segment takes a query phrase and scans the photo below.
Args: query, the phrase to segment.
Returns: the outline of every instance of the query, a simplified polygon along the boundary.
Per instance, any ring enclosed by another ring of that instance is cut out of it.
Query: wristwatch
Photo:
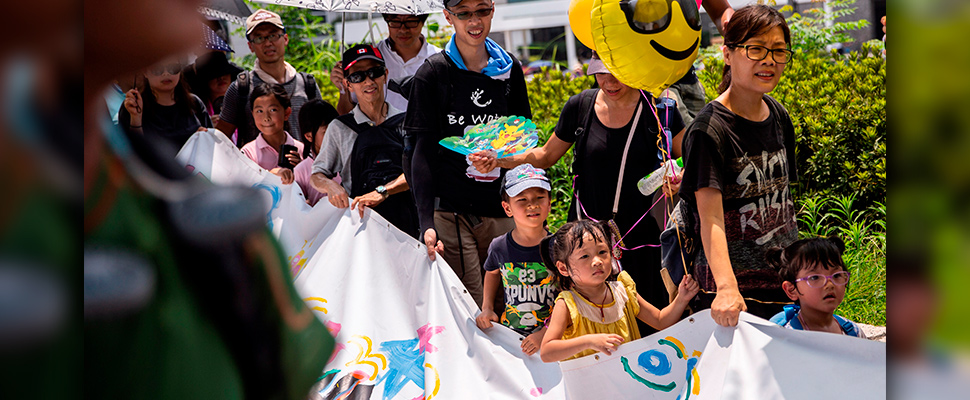
[[[385,186],[384,185],[380,185],[375,188],[375,190],[378,194],[382,195],[382,197],[386,199],[389,195],[387,190]]]

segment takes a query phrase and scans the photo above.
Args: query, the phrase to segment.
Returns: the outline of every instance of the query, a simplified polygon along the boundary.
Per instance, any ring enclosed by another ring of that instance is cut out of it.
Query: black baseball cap
[[[446,8],[450,8],[456,6],[461,3],[462,0],[443,0],[444,7]]]
[[[376,47],[366,44],[358,44],[345,51],[342,56],[342,60],[343,70],[345,71],[349,70],[352,65],[358,61],[366,59],[373,59],[383,64],[384,61],[380,52]]]

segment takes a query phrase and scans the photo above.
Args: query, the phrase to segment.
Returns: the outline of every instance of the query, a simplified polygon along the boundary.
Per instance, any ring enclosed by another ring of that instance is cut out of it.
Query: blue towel
[[[489,58],[487,64],[481,72],[486,75],[495,79],[505,80],[509,77],[513,62],[511,56],[500,46],[490,38],[486,38],[485,45]],[[464,63],[455,41],[455,35],[453,35],[445,48],[445,52],[458,67],[464,70],[468,70]]]

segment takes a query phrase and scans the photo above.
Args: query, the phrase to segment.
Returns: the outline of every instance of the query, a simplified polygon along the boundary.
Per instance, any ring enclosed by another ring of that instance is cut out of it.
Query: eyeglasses
[[[831,275],[814,274],[802,278],[796,279],[795,282],[805,281],[810,288],[819,288],[824,286],[827,280],[831,280],[834,285],[839,286],[843,286],[848,283],[850,276],[849,272],[845,271],[841,271]]]
[[[661,15],[657,15],[655,20],[648,21],[636,20],[638,2],[647,0],[620,0],[619,4],[626,17],[629,26],[636,32],[640,34],[652,34],[661,32],[667,29],[671,21],[672,12],[665,12]],[[701,28],[701,22],[699,11],[696,2],[685,0],[681,0],[677,2],[689,27],[699,31]],[[666,6],[663,10],[671,10],[673,0],[666,0]]]
[[[781,64],[786,64],[793,58],[793,52],[788,49],[769,49],[763,46],[757,45],[728,45],[728,47],[735,48],[741,48],[745,49],[746,56],[753,61],[760,61],[765,59],[769,52],[772,53],[772,57],[775,62]]]
[[[367,78],[374,80],[381,77],[385,75],[386,71],[385,66],[378,66],[367,70],[354,72],[346,76],[347,81],[351,83],[358,83],[363,82]]]
[[[277,33],[271,34],[264,36],[253,36],[249,41],[255,44],[261,44],[265,41],[275,41],[285,36],[285,32],[280,32],[282,33]]]
[[[468,20],[473,14],[480,18],[484,18],[490,16],[494,10],[494,7],[490,7],[492,8],[478,9],[478,10],[455,13],[445,7],[445,10],[460,20]]]
[[[159,76],[166,72],[172,75],[176,75],[180,73],[182,68],[181,64],[177,63],[171,63],[173,64],[160,65],[156,65],[150,68],[148,72],[155,76]]]
[[[403,26],[407,28],[414,28],[418,26],[425,21],[418,19],[408,19],[404,20],[386,19],[385,21],[389,27],[394,28],[400,28]]]

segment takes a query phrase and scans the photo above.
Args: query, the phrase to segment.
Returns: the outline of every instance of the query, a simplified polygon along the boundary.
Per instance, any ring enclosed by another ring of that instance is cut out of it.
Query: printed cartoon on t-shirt
[[[511,262],[502,264],[500,269],[505,292],[506,306],[500,322],[504,325],[522,333],[529,333],[541,327],[544,321],[549,317],[557,295],[558,291],[552,281],[553,275],[543,264],[536,262]]]

